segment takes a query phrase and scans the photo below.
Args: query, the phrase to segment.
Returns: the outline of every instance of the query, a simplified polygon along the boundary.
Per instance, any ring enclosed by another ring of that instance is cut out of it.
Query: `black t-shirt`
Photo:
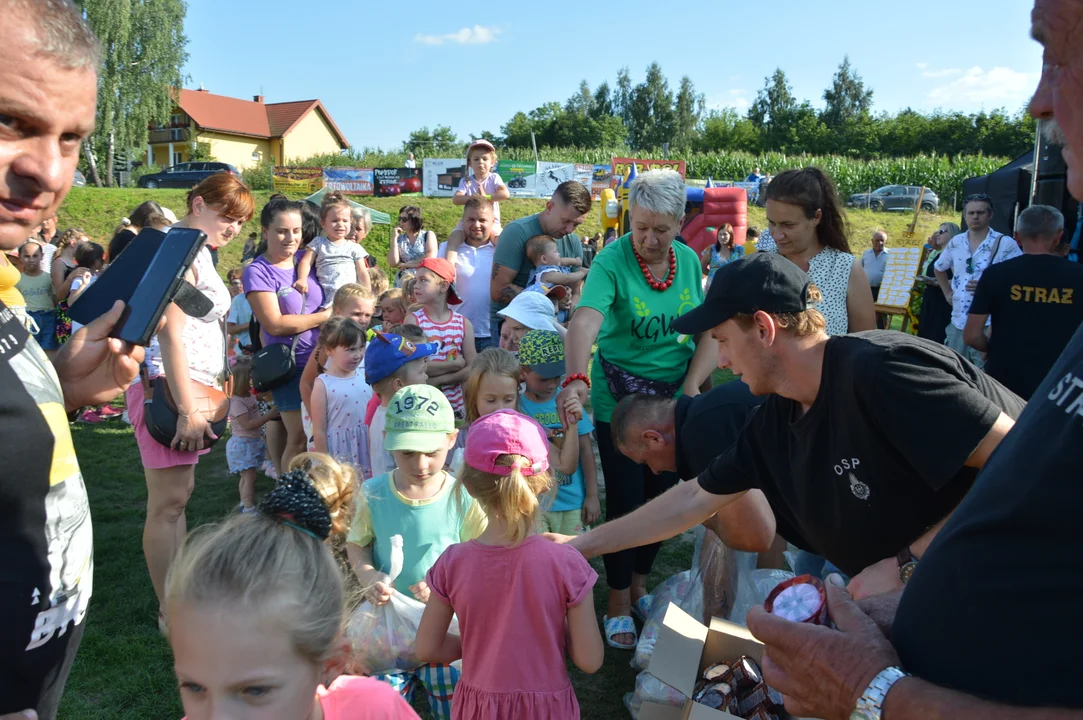
[[[990,267],[982,274],[969,313],[991,316],[992,326],[985,371],[1025,399],[1029,399],[1056,361],[1083,320],[1083,266],[1053,255],[1023,255]]]
[[[963,465],[991,429],[1001,411],[1014,418],[1024,409],[1023,401],[947,347],[896,331],[871,331],[830,338],[825,346],[819,395],[804,416],[798,402],[774,395],[752,416],[732,451],[714,461],[699,480],[704,489],[720,495],[757,487],[764,492],[779,522],[795,527],[811,548],[851,576],[883,558],[893,557],[956,508],[974,480],[977,471]]]
[[[1083,444],[1083,331],[1079,329],[1017,423],[991,457],[965,500],[934,540],[908,584],[897,611],[892,636],[905,670],[930,682],[971,694],[1010,704],[1083,708],[1083,685],[1078,678],[1083,659],[1080,607],[1083,594],[1083,555],[1079,540],[1079,524],[1083,511],[1083,488],[1077,451]]]
[[[735,444],[742,429],[754,410],[765,402],[766,398],[754,396],[744,382],[736,380],[713,388],[706,393],[693,397],[682,395],[678,398],[675,413],[677,471],[680,478],[687,480],[698,477],[716,457],[723,454]]]

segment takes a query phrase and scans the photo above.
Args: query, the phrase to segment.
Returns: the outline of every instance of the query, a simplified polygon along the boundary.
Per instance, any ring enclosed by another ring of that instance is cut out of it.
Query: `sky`
[[[474,3],[432,2],[297,2],[293,0],[188,0],[186,87],[247,99],[262,93],[268,102],[320,99],[352,146],[397,149],[413,129],[449,125],[464,141],[486,130],[496,133],[515,114],[555,100],[564,102],[585,78],[592,90],[605,80],[613,87],[619,67],[628,66],[634,83],[642,82],[647,64],[658,61],[673,90],[687,74],[712,110],[731,106],[743,112],[777,66],[785,71],[796,97],[822,107],[822,95],[844,55],[873,91],[873,112],[904,109],[978,111],[1003,107],[1013,112],[1024,105],[1036,85],[1041,65],[1041,47],[1029,38],[1030,0],[951,0],[929,3],[784,0],[677,2],[634,0],[627,2]]]

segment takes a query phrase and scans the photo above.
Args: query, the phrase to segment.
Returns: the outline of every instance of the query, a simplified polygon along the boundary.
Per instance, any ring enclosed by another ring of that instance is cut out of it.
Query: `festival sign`
[[[592,191],[592,177],[594,169],[594,166],[590,164],[576,164],[574,167],[574,179],[585,187],[588,191]]]
[[[527,198],[536,197],[536,182],[537,164],[532,161],[527,162],[507,160],[499,160],[497,167],[497,172],[508,188],[511,197]]]
[[[920,247],[889,248],[887,262],[876,304],[880,305],[898,307],[908,307],[910,300],[910,294],[915,282],[915,278],[918,273],[922,251]]]
[[[592,194],[592,199],[599,200],[603,190],[608,189],[612,187],[613,179],[612,167],[609,165],[596,164],[592,166],[592,181],[590,187]]]
[[[686,177],[686,162],[682,160],[665,160],[622,158],[612,158],[612,176],[622,178],[627,177],[629,166],[634,163],[638,174],[650,170],[669,169],[677,171],[682,178]]]
[[[550,198],[561,183],[576,179],[576,165],[571,163],[549,162],[542,161],[537,164],[536,187],[536,197]]]
[[[300,192],[308,194],[318,191],[324,187],[324,181],[323,168],[317,167],[296,167],[276,166],[273,173],[273,189],[277,192]]]
[[[419,195],[422,190],[422,170],[417,168],[397,167],[399,168],[377,168],[373,169],[374,179],[374,196],[379,197],[392,197],[404,195]]]
[[[423,165],[422,184],[424,197],[452,197],[466,171],[465,164],[463,158],[449,159],[438,159],[426,158]]]
[[[354,168],[334,167],[323,169],[324,186],[333,191],[337,191],[349,195],[373,195],[373,168]]]

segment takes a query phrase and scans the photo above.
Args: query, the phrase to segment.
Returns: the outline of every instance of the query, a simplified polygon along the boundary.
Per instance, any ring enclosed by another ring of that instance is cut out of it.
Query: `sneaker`
[[[244,514],[254,513],[258,510],[254,507],[248,507],[242,504],[238,504],[237,512]]]
[[[277,473],[275,469],[274,464],[269,460],[265,460],[262,466],[262,471],[264,475],[271,479],[276,480],[278,479]]]
[[[127,409],[125,409],[122,414],[121,418],[124,423],[128,425],[132,425],[132,423]]]
[[[117,409],[109,405],[106,405],[99,408],[99,414],[103,417],[111,419],[123,415],[125,411]]]
[[[101,423],[107,420],[108,418],[102,416],[99,410],[93,408],[86,411],[78,418],[77,422],[81,423],[94,424]]]

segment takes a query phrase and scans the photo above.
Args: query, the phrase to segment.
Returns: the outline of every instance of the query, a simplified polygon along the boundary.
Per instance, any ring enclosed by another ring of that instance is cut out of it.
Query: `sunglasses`
[[[965,200],[966,202],[975,201],[991,201],[991,196],[985,193],[980,193],[978,194],[974,194],[967,196]]]
[[[400,215],[397,219],[401,222],[406,221],[410,219],[410,217],[405,215]]]

